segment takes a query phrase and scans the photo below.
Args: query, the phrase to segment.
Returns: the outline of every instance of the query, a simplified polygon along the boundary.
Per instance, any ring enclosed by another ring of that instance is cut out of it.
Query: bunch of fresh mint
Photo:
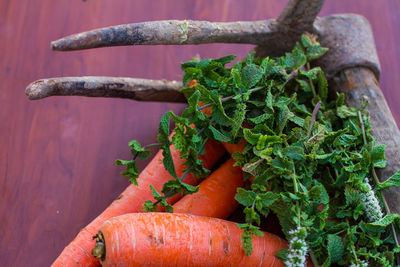
[[[304,266],[308,254],[316,266],[329,266],[333,264],[348,266],[394,266],[400,250],[396,237],[400,223],[399,214],[389,214],[381,192],[389,187],[400,185],[400,172],[381,184],[376,178],[375,168],[385,168],[386,162],[384,155],[385,146],[377,142],[371,134],[371,128],[365,102],[359,109],[345,105],[343,94],[335,94],[328,91],[328,83],[320,67],[310,67],[311,61],[323,55],[328,50],[320,46],[314,36],[305,34],[289,54],[276,58],[255,58],[253,52],[232,67],[224,66],[234,60],[236,56],[228,56],[216,59],[193,60],[182,64],[184,91],[189,104],[180,117],[169,110],[163,117],[160,123],[158,141],[163,151],[165,167],[175,179],[165,184],[161,194],[152,189],[157,202],[148,201],[143,208],[147,211],[156,210],[156,204],[165,206],[168,211],[172,210],[165,198],[176,193],[190,194],[197,191],[199,187],[187,185],[181,181],[189,171],[200,177],[205,177],[208,173],[197,157],[203,152],[204,144],[210,139],[231,143],[238,143],[244,139],[246,143],[244,150],[233,154],[237,166],[241,166],[247,178],[254,177],[251,187],[238,189],[236,199],[244,208],[246,223],[239,226],[245,231],[242,238],[247,255],[252,253],[252,235],[260,235],[259,226],[261,217],[267,217],[270,212],[276,213],[289,243],[289,249],[280,252],[277,256],[284,260],[287,266]],[[149,157],[149,151],[134,140],[130,145],[134,160],[117,162],[128,167],[125,173],[134,183],[138,175],[135,159]],[[186,161],[187,170],[182,177],[177,177],[169,148],[172,143]],[[169,137],[171,119],[175,124],[171,141]],[[206,107],[212,107],[211,115],[204,114],[201,110]]]

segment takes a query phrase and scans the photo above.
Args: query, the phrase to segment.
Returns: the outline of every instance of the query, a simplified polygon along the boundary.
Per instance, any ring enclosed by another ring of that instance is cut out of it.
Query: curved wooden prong
[[[325,0],[290,0],[277,20],[278,27],[284,27],[288,29],[302,31],[308,30],[308,31],[312,30],[313,24],[314,21],[321,9],[323,5]]]
[[[69,77],[42,79],[31,83],[26,89],[26,94],[30,100],[35,100],[45,98],[51,96],[63,96],[67,95],[72,96],[103,97],[128,98],[133,100],[144,101],[173,102],[186,102],[184,95],[181,93],[182,83],[177,81],[155,80],[131,78],[86,76],[84,77]]]
[[[54,50],[63,51],[78,50],[102,47],[134,45],[169,45],[192,44],[219,43],[236,43],[259,44],[265,43],[270,38],[273,31],[274,20],[257,21],[247,22],[214,22],[185,20],[181,21],[177,20],[170,20],[166,21],[157,21],[129,24],[114,26],[81,33],[68,36],[51,43],[51,48]]]

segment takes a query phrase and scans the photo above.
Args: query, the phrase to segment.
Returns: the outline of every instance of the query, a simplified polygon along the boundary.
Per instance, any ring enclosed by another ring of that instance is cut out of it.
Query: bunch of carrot
[[[235,223],[224,220],[237,208],[238,204],[235,200],[236,189],[243,186],[243,179],[241,169],[233,166],[234,161],[229,159],[213,172],[210,176],[200,183],[198,192],[194,194],[185,196],[179,200],[181,196],[177,195],[166,200],[174,207],[174,214],[168,213],[141,213],[143,202],[152,199],[151,185],[159,192],[164,183],[173,178],[165,169],[162,162],[162,155],[159,151],[138,178],[138,186],[131,185],[101,214],[79,233],[75,239],[67,246],[56,260],[52,266],[99,266],[100,262],[104,266],[249,266],[283,266],[283,263],[274,255],[280,250],[287,247],[286,242],[276,236],[266,233],[261,237],[255,237],[253,242],[254,250],[251,256],[246,256],[241,245],[241,231]],[[205,147],[205,154],[201,157],[203,164],[206,168],[212,168],[227,150],[231,153],[242,149],[242,145],[236,145],[224,144],[225,147],[210,140]],[[179,176],[184,168],[178,151],[171,149],[175,167]],[[187,175],[184,181],[189,184],[194,185],[199,181],[192,175]],[[97,237],[95,242],[93,236]]]

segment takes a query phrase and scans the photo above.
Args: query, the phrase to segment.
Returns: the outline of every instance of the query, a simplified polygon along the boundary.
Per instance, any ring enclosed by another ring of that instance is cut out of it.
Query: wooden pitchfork
[[[337,92],[345,92],[347,105],[359,107],[364,99],[368,98],[370,102],[367,108],[370,112],[372,133],[378,141],[386,145],[387,167],[379,171],[375,178],[384,181],[400,169],[400,132],[392,115],[378,84],[380,68],[371,28],[367,20],[362,16],[353,14],[333,15],[321,18],[317,16],[325,0],[290,0],[280,16],[276,20],[272,19],[260,21],[217,22],[182,20],[155,21],[114,26],[76,34],[52,42],[51,46],[53,50],[63,51],[87,49],[110,46],[141,45],[173,45],[219,43],[242,43],[255,45],[256,56],[274,56],[281,55],[292,48],[303,32],[309,32],[317,35],[321,44],[331,50],[316,62],[325,71],[331,88]],[[182,82],[174,81],[113,77],[68,77],[44,79],[33,82],[26,89],[27,96],[32,100],[44,98],[55,95],[73,95],[77,96],[126,98],[141,101],[186,102],[181,90]],[[383,192],[387,203],[387,212],[400,213],[400,188],[392,188]]]

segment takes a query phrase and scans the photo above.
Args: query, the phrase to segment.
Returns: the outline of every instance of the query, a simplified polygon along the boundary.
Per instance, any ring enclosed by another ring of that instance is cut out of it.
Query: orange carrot
[[[63,251],[53,264],[54,267],[63,266],[99,266],[99,262],[91,255],[91,250],[95,244],[92,238],[97,232],[102,224],[109,219],[113,217],[128,213],[136,212],[140,212],[145,201],[153,198],[150,186],[151,184],[158,191],[160,191],[164,183],[173,178],[165,169],[163,165],[161,151],[156,154],[152,160],[142,172],[138,179],[138,186],[132,185],[128,186],[122,194],[101,214],[87,226],[79,232],[77,236]],[[206,153],[201,157],[206,168],[210,168],[215,164],[225,151],[222,146],[210,140],[205,147]],[[178,177],[182,175],[182,171],[185,167],[181,164],[185,163],[179,156],[179,152],[172,148],[171,151]],[[199,182],[191,173],[185,177],[184,182],[193,185]],[[167,200],[172,204],[178,200],[180,196],[176,196]]]
[[[225,219],[237,208],[238,203],[234,198],[237,188],[242,187],[243,185],[243,178],[241,169],[238,167],[233,167],[234,161],[233,159],[229,159],[216,170],[207,178],[199,184],[199,191],[193,194],[185,196],[173,205],[174,211],[176,213],[183,213]]]
[[[253,244],[254,250],[250,256],[246,256],[241,243],[242,230],[235,223],[214,218],[197,216],[185,214],[157,213],[134,213],[115,217],[105,222],[101,228],[98,237],[93,253],[101,260],[104,267],[111,266],[152,266],[156,267],[161,266],[197,267],[204,266],[266,266],[271,267],[284,266],[281,260],[274,256],[279,251],[287,247],[287,243],[277,236],[267,233],[262,236],[254,237]]]
[[[243,140],[237,144],[223,143],[222,144],[227,151],[232,155],[235,152],[242,152],[244,148],[245,144],[246,146],[246,142],[243,138]]]

